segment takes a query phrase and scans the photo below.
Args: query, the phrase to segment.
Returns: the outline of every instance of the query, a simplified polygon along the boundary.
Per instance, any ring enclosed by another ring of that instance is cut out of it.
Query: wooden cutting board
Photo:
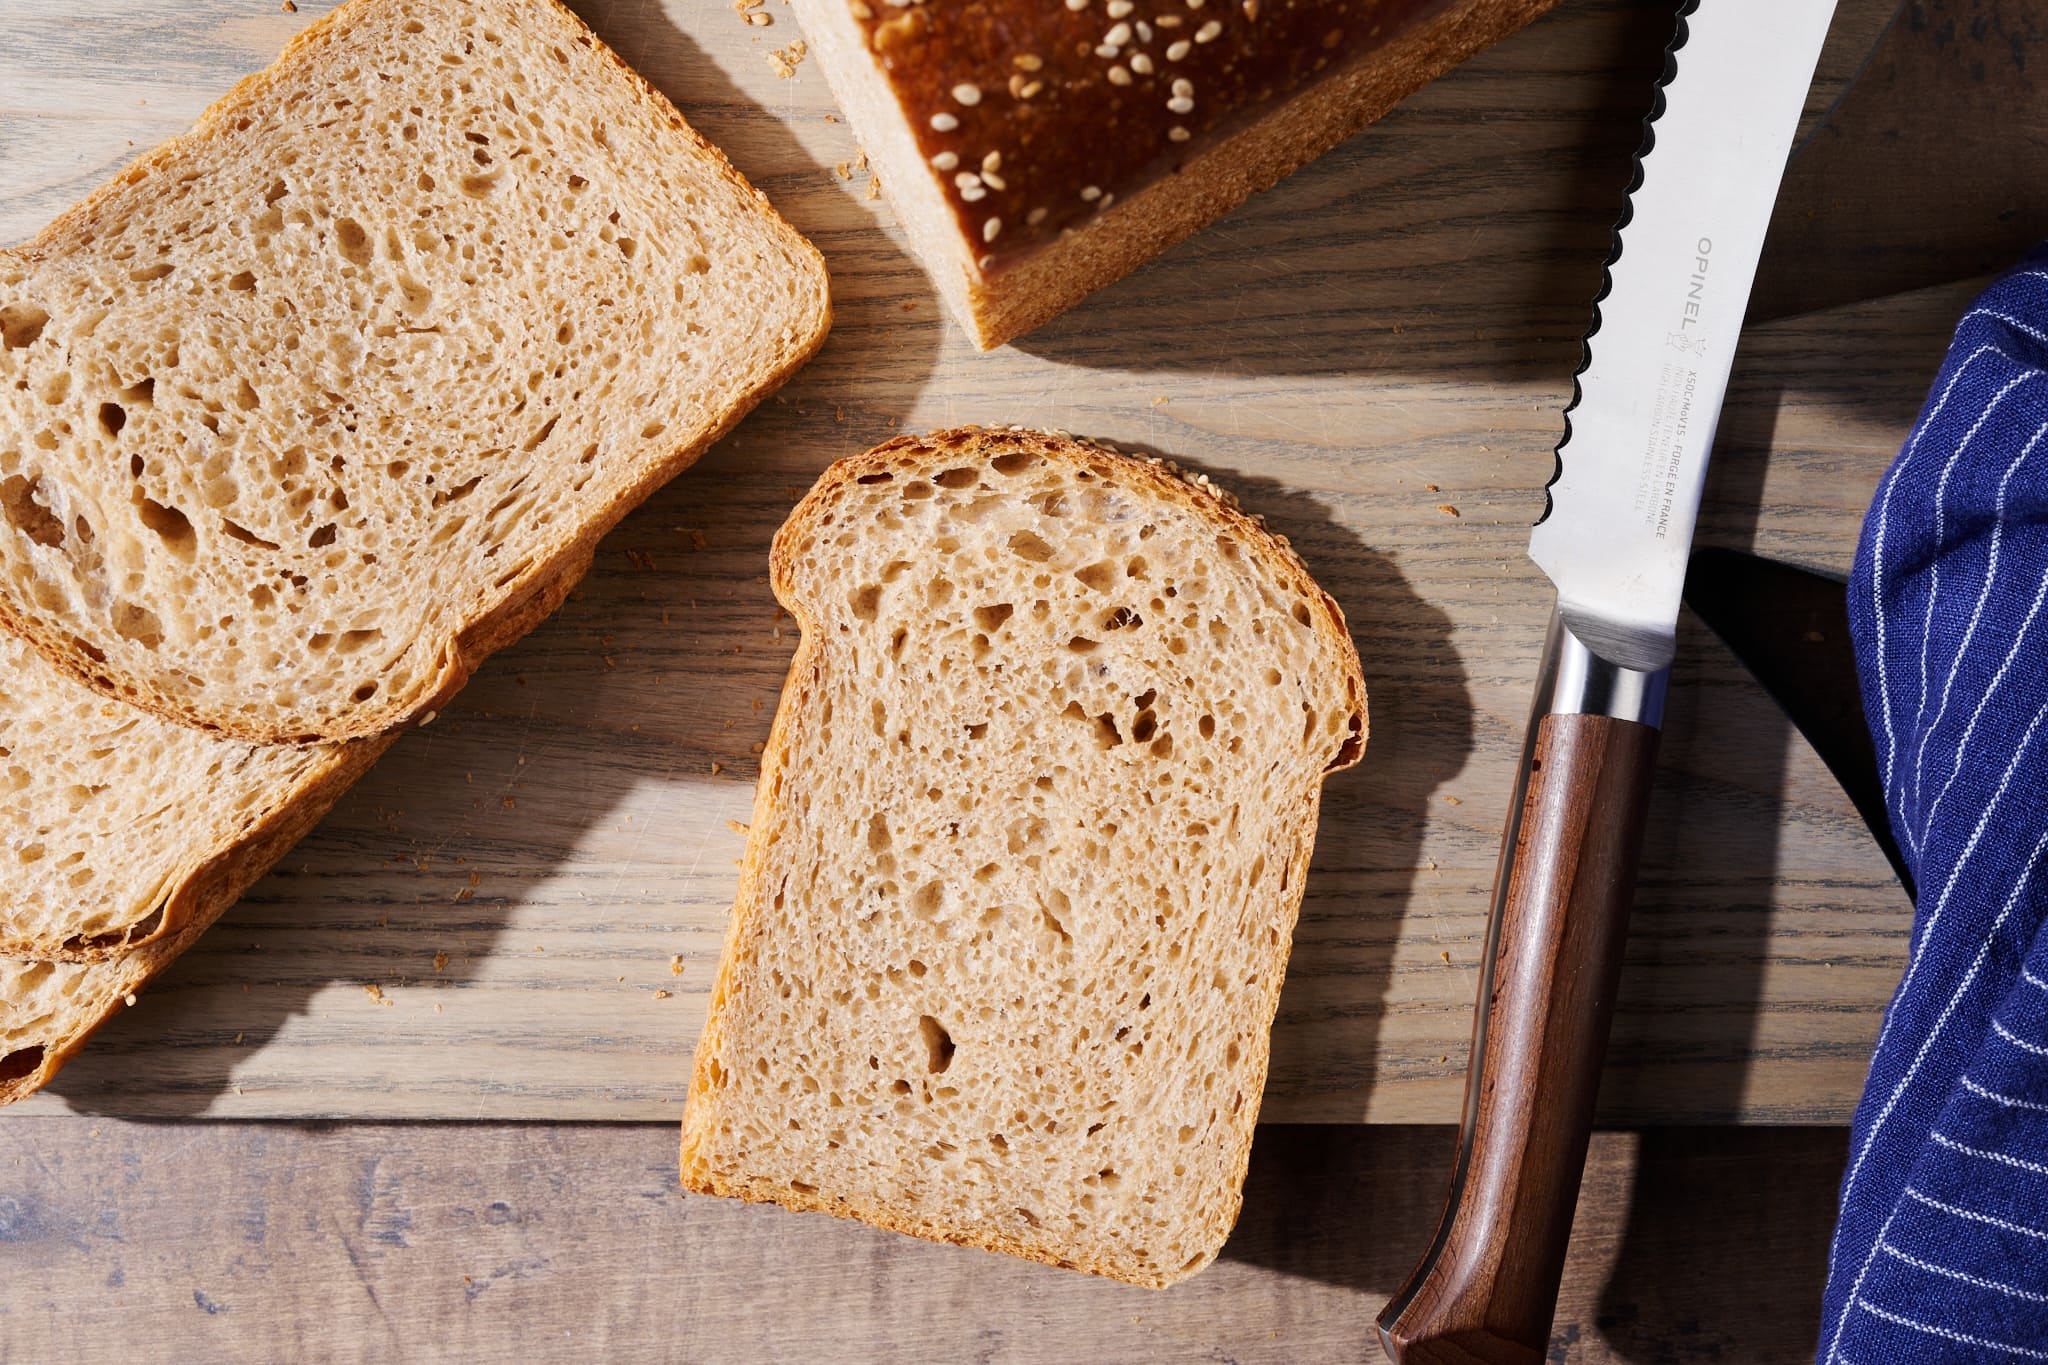
[[[11,1112],[560,1119],[673,1119],[720,947],[761,750],[795,638],[765,586],[769,536],[822,467],[898,432],[969,421],[1062,427],[1165,454],[1214,474],[1289,537],[1351,617],[1372,690],[1372,742],[1363,768],[1332,783],[1279,1019],[1264,1118],[1303,1121],[1455,1120],[1489,885],[1549,592],[1523,555],[1670,7],[1577,0],[1418,95],[1372,130],[1055,324],[992,356],[971,352],[911,258],[781,0],[756,24],[711,0],[584,0],[576,6],[823,249],[834,275],[838,322],[825,352],[792,385],[611,535],[587,581],[552,622],[493,660],[432,729],[407,736],[322,825],[42,1095]],[[1907,902],[1827,772],[1729,657],[1687,621],[1603,1109],[1608,1118],[1820,1122],[1846,1118],[1904,948]],[[1837,571],[1849,562],[1861,509],[1910,420],[1968,290],[1945,286],[1752,328],[1731,390],[1701,538]],[[0,0],[0,241],[18,241],[201,108],[330,6],[269,0]],[[1890,8],[1848,0],[1810,107],[1816,117],[1844,87]]]

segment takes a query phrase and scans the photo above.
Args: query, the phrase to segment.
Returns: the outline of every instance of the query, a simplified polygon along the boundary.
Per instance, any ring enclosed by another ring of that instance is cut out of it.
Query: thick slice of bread
[[[258,745],[216,737],[106,698],[69,678],[18,640],[0,635],[0,849],[4,849],[4,877],[0,877],[0,955],[92,962],[180,934],[244,847],[260,840],[308,794],[325,791],[347,767],[338,744]]]
[[[316,748],[310,768],[299,773],[292,785],[272,791],[273,802],[241,830],[212,836],[220,842],[190,850],[197,868],[187,873],[171,898],[182,914],[177,927],[120,956],[97,961],[41,961],[0,958],[0,1105],[20,1099],[42,1087],[107,1019],[130,1003],[135,993],[195,941],[200,933],[297,842],[395,739],[396,733]],[[217,813],[202,808],[223,798],[194,793],[194,837]],[[234,773],[220,779],[238,798],[249,789],[246,774]],[[153,847],[133,850],[141,867],[148,856],[163,858],[169,850]],[[147,776],[127,773],[119,780],[148,782]],[[132,732],[122,737],[131,744],[139,738]]]
[[[1542,15],[1556,0],[1258,0],[1210,5],[1194,0],[1137,11],[1120,0],[992,0],[956,5],[793,0],[805,33],[933,281],[975,344],[986,350],[1037,327],[1330,149],[1445,70]]]
[[[254,740],[357,737],[420,718],[450,697],[529,599],[647,494],[686,465],[817,349],[830,321],[820,257],[675,111],[553,0],[352,0],[208,110],[192,133],[157,149],[17,251],[0,252],[0,623],[100,690],[179,720]]]
[[[691,1189],[855,1217],[886,1227],[1161,1286],[1212,1260],[1233,1225],[1267,1065],[1269,1040],[1326,775],[1357,760],[1365,736],[1365,683],[1341,614],[1288,547],[1204,480],[1057,435],[968,429],[894,441],[830,468],[775,540],[773,589],[803,630],[764,762],[737,902],[683,1121],[682,1182]]]

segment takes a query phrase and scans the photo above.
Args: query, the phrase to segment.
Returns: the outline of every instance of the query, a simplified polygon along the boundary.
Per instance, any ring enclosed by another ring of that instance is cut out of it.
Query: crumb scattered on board
[[[660,1000],[672,998],[673,993],[665,989],[657,989],[654,993],[654,998]]]
[[[384,994],[379,985],[373,983],[364,985],[362,989],[373,1003],[386,1006],[392,1006],[395,1002]]]
[[[733,8],[747,24],[755,26],[772,26],[773,18],[761,8],[764,0],[733,0]]]
[[[437,951],[433,958],[433,970],[437,973],[444,973],[449,961],[449,955],[444,951]]]
[[[674,975],[681,975],[684,970],[684,958],[679,954],[672,957],[670,964],[670,972]]]
[[[1460,517],[1459,509],[1456,506],[1448,504],[1439,504],[1436,510],[1454,518]]]
[[[782,49],[773,50],[768,53],[768,60],[777,77],[783,79],[792,78],[807,53],[807,44],[799,38]]]

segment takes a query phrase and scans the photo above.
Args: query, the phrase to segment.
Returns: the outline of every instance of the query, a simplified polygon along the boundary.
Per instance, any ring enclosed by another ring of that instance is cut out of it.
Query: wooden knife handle
[[[1605,1052],[1655,757],[1662,674],[1652,676],[1657,701],[1647,708],[1649,723],[1605,714],[1540,713],[1533,722],[1519,785],[1523,788],[1507,833],[1478,1006],[1464,1122],[1452,1186],[1441,1225],[1421,1265],[1379,1318],[1382,1344],[1397,1365],[1541,1365],[1545,1357]]]

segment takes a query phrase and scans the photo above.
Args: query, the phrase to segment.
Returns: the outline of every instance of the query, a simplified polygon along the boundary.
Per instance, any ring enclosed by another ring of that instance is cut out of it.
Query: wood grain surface
[[[62,1118],[10,1125],[0,1163],[0,1358],[56,1364],[121,1360],[905,1361],[1313,1362],[1378,1360],[1372,1317],[1419,1253],[1446,1176],[1453,1131],[1437,1127],[1266,1127],[1254,1146],[1243,1217],[1218,1263],[1172,1290],[1151,1291],[991,1254],[925,1243],[849,1222],[679,1193],[675,1181],[675,1133],[668,1125],[232,1124]],[[1787,1365],[1812,1359],[1835,1191],[1847,1148],[1840,1130],[1723,1130],[1596,1134],[1547,1358],[1558,1365]]]
[[[1489,885],[1549,596],[1523,552],[1672,5],[1576,0],[1422,92],[1373,129],[1019,345],[978,357],[939,310],[811,62],[781,78],[770,56],[800,36],[780,0],[757,27],[713,0],[584,0],[577,7],[822,248],[833,270],[839,321],[821,358],[711,454],[619,527],[562,613],[485,669],[432,729],[407,736],[322,827],[22,1113],[643,1119],[675,1116],[725,924],[758,758],[794,639],[764,584],[768,538],[826,463],[901,431],[969,421],[1057,426],[1160,452],[1212,473],[1292,538],[1351,619],[1372,688],[1373,738],[1363,768],[1332,783],[1279,1021],[1265,1117],[1290,1121],[1447,1121],[1457,1114]],[[1847,1117],[1902,954],[1909,907],[1844,796],[1747,675],[1691,620],[1685,624],[1602,1108],[1605,1118],[1831,1122]],[[1749,331],[1731,389],[1701,537],[1825,568],[1846,567],[1865,500],[1911,419],[1971,286],[1965,282],[1779,318]],[[330,6],[265,0],[0,0],[0,241],[19,240],[199,109]],[[1890,19],[1890,0],[1845,0],[1808,116],[1821,122]],[[1853,276],[1855,262],[1824,257],[1809,268]]]

